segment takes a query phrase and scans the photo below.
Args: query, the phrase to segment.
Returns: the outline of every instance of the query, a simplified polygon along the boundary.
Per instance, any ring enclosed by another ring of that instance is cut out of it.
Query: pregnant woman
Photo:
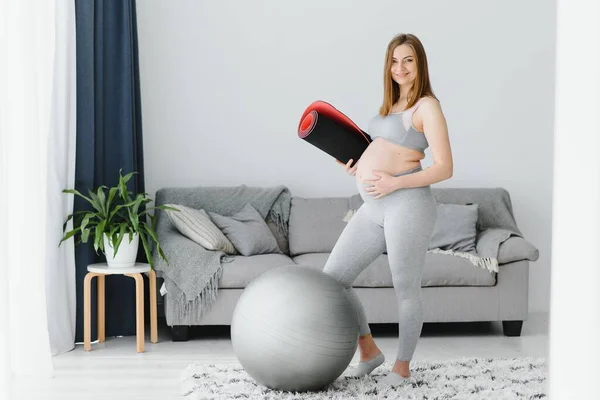
[[[429,185],[451,178],[453,171],[453,163],[446,122],[440,105],[431,88],[425,51],[419,39],[411,34],[399,34],[392,39],[387,47],[384,72],[384,98],[378,114],[370,121],[368,133],[374,139],[358,161],[352,167],[353,159],[346,164],[337,161],[356,181],[363,203],[341,234],[323,270],[345,285],[357,309],[360,329],[360,362],[354,374],[358,377],[368,374],[384,362],[384,357],[372,338],[364,309],[352,287],[353,282],[362,271],[387,249],[388,258],[398,303],[399,321],[399,341],[395,364],[392,370],[383,380],[386,385],[400,385],[410,381],[410,363],[423,325],[421,287],[421,278],[426,254],[436,218],[437,206]],[[429,146],[434,164],[422,170],[421,163]]]

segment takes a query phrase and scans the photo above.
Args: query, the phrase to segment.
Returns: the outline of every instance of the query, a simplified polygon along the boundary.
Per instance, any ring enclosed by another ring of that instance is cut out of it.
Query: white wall
[[[356,192],[353,180],[328,156],[296,137],[301,112],[315,99],[329,101],[364,129],[381,104],[383,60],[387,43],[397,32],[415,33],[424,43],[428,56],[433,89],[440,100],[448,123],[455,165],[453,178],[435,187],[505,187],[511,194],[518,224],[527,239],[540,249],[540,259],[530,266],[530,311],[549,311],[553,152],[556,3],[542,0],[448,1],[319,1],[283,2],[272,0],[238,1],[191,1],[165,2],[137,1],[146,181],[149,194],[162,187],[206,185],[287,185],[295,196],[346,196]],[[423,166],[431,164],[430,151]]]
[[[600,253],[598,246],[600,235],[600,124],[597,111],[600,107],[600,53],[599,3],[585,0],[558,0],[557,43],[556,109],[554,155],[553,217],[552,276],[550,313],[549,378],[549,399],[600,399],[600,366],[597,361],[600,356],[600,267]],[[573,174],[573,165],[577,165],[582,173]],[[573,322],[577,325],[576,337],[574,341]],[[574,381],[578,384],[572,385],[564,383]]]

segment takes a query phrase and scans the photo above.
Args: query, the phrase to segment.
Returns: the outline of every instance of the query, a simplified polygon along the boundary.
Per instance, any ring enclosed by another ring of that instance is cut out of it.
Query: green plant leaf
[[[112,225],[109,231],[108,236],[112,238],[116,232],[119,228],[119,226],[117,225]]]
[[[106,197],[103,189],[107,189],[107,187],[103,185],[97,188],[96,196],[97,196],[99,207],[101,208],[103,216],[108,216],[108,212],[106,206]]]
[[[123,180],[126,184],[129,181],[134,174],[138,174],[137,173],[136,171],[133,171],[123,176]],[[119,172],[120,174],[122,173],[120,172]]]
[[[73,219],[73,227],[78,226],[80,225],[82,220],[81,216],[83,215],[84,216],[88,214],[95,216],[96,214],[90,211],[84,210],[80,211],[77,211],[72,214],[69,215],[66,220],[63,224],[63,231],[65,231],[67,227],[68,222],[72,219]]]
[[[132,207],[132,211],[134,215],[138,215],[139,213],[139,207],[148,203],[152,201],[152,200],[146,198],[147,193],[141,193],[137,195],[137,196]]]
[[[111,208],[110,208],[114,199],[115,196],[119,189],[117,188],[119,187],[112,187],[109,189],[109,193],[106,205],[106,214],[109,215]]]
[[[98,197],[95,193],[90,190],[88,190],[88,194],[90,195],[91,199],[91,204],[95,210],[96,209],[102,216],[104,212],[104,211],[101,205],[100,204]]]
[[[104,229],[106,222],[106,220],[102,220],[96,227],[95,231],[94,244],[94,248],[97,252],[99,248],[100,250],[104,251],[103,239]]]
[[[157,252],[166,263],[169,264],[165,254],[162,249],[159,242],[158,237],[155,226],[156,226],[156,220],[154,216],[150,215],[151,222],[150,226],[148,223],[143,223],[144,225],[144,229],[150,237],[154,243],[155,243]]]
[[[145,229],[144,229],[154,242],[158,244],[158,238],[156,233],[152,227],[145,222],[143,222],[142,225],[143,225]]]
[[[62,227],[63,234],[66,231],[68,222],[75,216],[72,214],[71,214],[69,215],[68,216],[66,220],[63,224],[63,229]]]
[[[127,224],[125,223],[121,223],[119,226],[119,231],[118,236],[116,242],[113,242],[113,245],[115,249],[115,254],[117,253],[120,245],[126,232],[127,228]]]
[[[169,265],[169,263],[167,259],[165,254],[159,244],[157,246],[157,250],[162,259]]]
[[[108,219],[109,221],[113,219],[113,218],[121,209],[130,207],[131,206],[135,203],[133,201],[125,204],[120,204],[116,206],[115,207],[113,211],[109,216]]]
[[[64,193],[77,195],[78,196],[84,199],[91,204],[93,204],[93,200],[90,198],[83,195],[78,191],[74,189],[64,189],[62,192]]]
[[[121,175],[121,169],[119,172],[119,183],[118,185],[120,193],[120,197],[126,202],[130,202],[131,200],[130,195],[129,197],[129,192],[127,189],[127,183],[136,172],[135,171],[128,174],[124,176]]]
[[[153,259],[149,246],[149,244],[144,234],[140,234],[140,238],[142,242],[145,254],[147,258],[148,262],[153,269],[154,263]]]
[[[82,221],[80,226],[82,230],[82,231],[86,229],[86,227],[88,224],[90,220],[90,218],[94,215],[89,213],[85,215]]]
[[[79,227],[76,228],[66,233],[60,242],[59,241],[59,247],[62,243],[63,242],[74,236],[80,229]]]
[[[87,228],[89,229],[82,230],[81,241],[83,243],[87,243],[91,230],[91,229]]]
[[[139,219],[138,215],[134,215],[131,211],[131,209],[128,209],[129,219],[130,223],[131,222],[133,230],[136,232],[140,231],[139,230]]]

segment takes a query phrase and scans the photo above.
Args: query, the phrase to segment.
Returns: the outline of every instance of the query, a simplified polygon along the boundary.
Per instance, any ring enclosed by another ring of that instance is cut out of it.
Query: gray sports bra
[[[414,112],[421,103],[422,98],[410,109],[396,113],[391,113],[383,117],[378,114],[370,120],[368,130],[368,134],[374,139],[377,137],[382,137],[391,141],[401,146],[413,149],[423,153],[428,146],[428,142],[424,134],[416,130],[412,124],[412,117]]]

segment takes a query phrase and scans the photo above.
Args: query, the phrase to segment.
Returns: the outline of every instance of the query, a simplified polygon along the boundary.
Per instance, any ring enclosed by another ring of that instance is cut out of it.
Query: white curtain
[[[559,0],[557,4],[556,103],[553,208],[552,280],[550,314],[550,355],[549,398],[554,399],[600,399],[600,262],[600,128],[599,124],[600,106],[600,7],[597,1]]]
[[[9,392],[10,374],[37,376],[53,376],[51,355],[74,348],[75,318],[75,269],[72,242],[58,247],[62,232],[62,224],[72,208],[72,196],[60,193],[62,189],[74,187],[76,106],[75,87],[75,13],[73,0],[0,0],[0,187],[0,264],[0,364],[2,368],[0,380],[0,397]]]
[[[48,207],[46,227],[47,233],[46,243],[47,251],[47,259],[52,261],[46,273],[47,308],[51,350],[54,355],[70,350],[74,347],[75,331],[76,299],[74,245],[72,240],[63,243],[59,249],[58,244],[62,236],[62,224],[73,209],[73,196],[61,193],[64,188],[74,188],[75,176],[76,132],[76,79],[75,36],[75,9],[73,0],[56,0],[56,41],[55,52],[50,132],[47,150],[47,179]]]

